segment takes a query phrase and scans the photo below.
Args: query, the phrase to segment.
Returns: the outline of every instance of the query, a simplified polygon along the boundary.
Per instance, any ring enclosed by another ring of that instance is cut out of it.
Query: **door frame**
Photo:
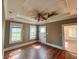
[[[63,50],[65,50],[65,44],[64,33],[64,26],[75,25],[77,25],[77,23],[69,23],[67,24],[62,24],[62,40],[63,44],[62,42],[63,47],[62,45]]]

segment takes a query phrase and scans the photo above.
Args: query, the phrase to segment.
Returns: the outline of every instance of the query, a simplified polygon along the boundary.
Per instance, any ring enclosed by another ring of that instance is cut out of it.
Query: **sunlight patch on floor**
[[[38,49],[42,48],[41,47],[40,45],[33,45],[33,48]]]

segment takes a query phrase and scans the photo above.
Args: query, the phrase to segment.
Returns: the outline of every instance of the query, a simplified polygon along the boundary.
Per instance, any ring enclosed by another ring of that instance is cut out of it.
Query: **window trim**
[[[64,34],[64,26],[73,25],[77,25],[77,23],[69,23],[67,24],[63,24],[61,25],[62,29],[61,27],[62,33],[62,40],[63,44],[62,42],[62,48],[65,49],[65,45]]]
[[[37,37],[37,26],[35,25],[30,24],[30,26],[35,26],[36,28],[36,37],[32,39],[30,37],[30,32],[29,35],[30,40],[35,40]],[[31,30],[31,29],[30,28],[30,30]]]
[[[10,25],[10,29],[9,33],[10,31],[9,38],[9,44],[13,44],[22,42],[22,36],[23,28],[23,24],[17,23],[15,23],[11,22]],[[11,41],[12,35],[12,28],[21,28],[22,29],[21,32],[21,40],[14,42]]]

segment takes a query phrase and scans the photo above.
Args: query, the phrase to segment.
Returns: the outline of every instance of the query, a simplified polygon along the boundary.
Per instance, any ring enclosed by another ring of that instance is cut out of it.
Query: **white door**
[[[40,42],[45,43],[46,43],[46,26],[39,26],[39,38]]]

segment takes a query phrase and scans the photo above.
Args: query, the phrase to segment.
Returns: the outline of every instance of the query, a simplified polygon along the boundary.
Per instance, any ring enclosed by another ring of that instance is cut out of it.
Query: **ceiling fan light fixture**
[[[39,21],[37,22],[46,20],[50,17],[58,14],[56,11],[48,12],[43,12],[45,11],[39,12],[39,11],[35,9],[34,12],[36,12],[36,15],[35,20],[37,20]]]

